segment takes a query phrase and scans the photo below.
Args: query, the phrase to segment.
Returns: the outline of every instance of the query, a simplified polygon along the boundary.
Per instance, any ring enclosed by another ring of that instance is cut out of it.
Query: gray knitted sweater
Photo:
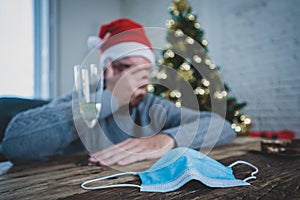
[[[177,146],[185,146],[196,149],[205,148],[211,148],[216,145],[221,145],[230,142],[235,136],[235,132],[231,129],[230,124],[218,115],[208,112],[199,112],[184,108],[178,108],[170,101],[157,97],[150,93],[135,107],[131,109],[130,115],[124,115],[120,110],[116,101],[113,96],[109,91],[105,90],[103,94],[102,108],[100,116],[98,120],[98,124],[95,128],[91,129],[84,126],[80,117],[72,105],[72,94],[57,98],[52,101],[47,105],[22,112],[17,115],[12,119],[7,128],[3,140],[3,149],[8,159],[15,163],[22,163],[37,160],[45,160],[54,155],[86,150],[92,151],[99,150],[122,141],[131,137],[148,137],[155,134],[163,133],[172,136],[175,140]]]

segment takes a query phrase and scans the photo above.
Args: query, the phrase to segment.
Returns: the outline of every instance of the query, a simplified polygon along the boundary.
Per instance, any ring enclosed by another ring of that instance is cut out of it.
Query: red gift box
[[[287,130],[282,130],[280,131],[264,131],[250,132],[249,135],[251,137],[257,137],[271,139],[276,139],[291,140],[295,138],[295,133],[293,131]]]

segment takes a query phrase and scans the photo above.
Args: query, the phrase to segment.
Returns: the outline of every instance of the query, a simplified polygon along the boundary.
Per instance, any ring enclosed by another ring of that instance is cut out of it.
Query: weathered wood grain
[[[125,167],[113,167],[113,168],[94,166],[78,166],[76,163],[87,160],[87,154],[76,154],[69,156],[58,157],[48,162],[13,167],[7,173],[0,175],[0,199],[82,199],[86,200],[93,199],[177,199],[300,199],[300,157],[294,156],[267,155],[254,150],[259,150],[259,140],[247,138],[240,138],[229,145],[215,149],[208,154],[214,158],[227,165],[237,160],[245,160],[254,164],[258,167],[260,171],[257,175],[257,179],[251,182],[252,186],[225,188],[222,189],[210,188],[197,181],[191,181],[181,188],[173,192],[163,193],[157,193],[139,192],[139,188],[117,188],[92,191],[88,191],[81,189],[80,185],[83,181],[124,171],[143,171],[152,165],[154,161],[141,162]],[[124,176],[102,182],[104,184],[127,183],[140,184],[139,178],[134,176]],[[236,177],[241,179],[249,175],[251,168],[241,165],[237,165],[234,169]]]

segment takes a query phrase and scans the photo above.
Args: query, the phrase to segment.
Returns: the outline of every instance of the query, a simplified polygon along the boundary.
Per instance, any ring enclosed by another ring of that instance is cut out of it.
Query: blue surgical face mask
[[[248,162],[242,161],[237,161],[228,166],[223,165],[217,161],[205,155],[198,151],[187,148],[181,147],[170,151],[154,164],[152,167],[145,171],[141,172],[127,172],[113,175],[91,180],[85,182],[80,186],[84,189],[90,190],[117,187],[136,187],[140,188],[140,191],[151,192],[166,192],[173,191],[181,187],[186,183],[192,180],[197,180],[210,187],[224,187],[243,186],[250,185],[247,181],[251,179],[257,179],[254,175],[258,172],[258,168]],[[118,184],[114,185],[89,187],[85,185],[90,183],[128,174],[137,175],[141,178],[141,185],[129,184]],[[232,167],[237,164],[245,164],[255,169],[251,174],[251,176],[242,180],[238,179],[237,180],[233,174]]]

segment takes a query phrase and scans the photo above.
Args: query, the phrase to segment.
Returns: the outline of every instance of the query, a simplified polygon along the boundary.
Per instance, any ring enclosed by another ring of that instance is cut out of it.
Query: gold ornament
[[[195,77],[193,76],[193,72],[191,70],[187,71],[185,70],[179,69],[178,73],[179,71],[179,73],[186,81],[191,82],[195,81]]]
[[[168,66],[172,68],[173,67],[174,67],[173,63],[170,62],[166,64]]]
[[[174,10],[173,13],[176,17],[177,16],[179,15],[179,11],[178,10]]]
[[[241,121],[243,121],[247,118],[246,117],[245,115],[241,115],[240,118]]]
[[[236,111],[235,116],[238,117],[237,121],[233,122],[231,126],[235,131],[238,135],[239,136],[244,136],[248,134],[249,129],[252,125],[253,124],[253,120],[252,120],[251,116],[242,114],[242,115],[239,116],[239,112],[237,111]]]
[[[174,49],[175,49],[182,52],[186,52],[187,46],[186,46],[184,41],[183,40],[179,40],[175,43],[177,44],[174,44]]]
[[[234,115],[236,118],[239,114],[239,111],[237,111],[239,110],[235,111]]]
[[[219,74],[218,71],[214,71],[212,72],[211,73],[209,76],[211,80],[215,79],[216,80],[220,80],[221,78],[220,72]],[[221,84],[223,83],[218,82]]]
[[[169,99],[169,92],[167,91],[165,92],[164,92],[160,94],[162,98],[166,98]]]
[[[171,7],[172,6],[174,10],[178,10],[180,12],[184,12],[188,11],[190,7],[189,3],[185,0],[175,0],[171,3]]]

